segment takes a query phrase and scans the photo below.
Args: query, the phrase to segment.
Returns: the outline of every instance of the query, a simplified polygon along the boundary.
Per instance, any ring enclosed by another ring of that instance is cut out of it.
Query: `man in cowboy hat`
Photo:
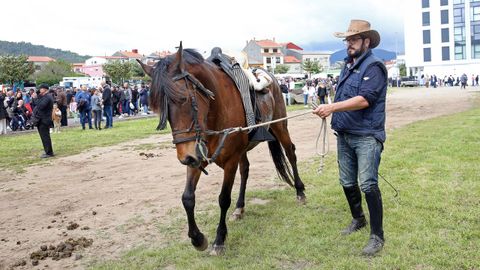
[[[362,196],[360,190],[365,194],[370,216],[370,240],[363,250],[364,255],[374,255],[382,249],[385,241],[383,229],[383,210],[381,194],[378,184],[378,172],[381,154],[386,137],[385,130],[385,107],[387,84],[387,71],[382,61],[373,55],[371,49],[375,48],[380,43],[380,36],[378,32],[370,28],[370,23],[363,20],[352,20],[347,31],[343,33],[334,33],[336,37],[343,38],[347,49],[347,57],[337,85],[337,90],[334,103],[321,105],[312,112],[324,118],[333,113],[331,124],[337,136],[337,145],[340,183],[342,186],[350,208],[353,219],[350,225],[341,233],[347,235],[357,231],[366,226],[367,222],[362,207]]]

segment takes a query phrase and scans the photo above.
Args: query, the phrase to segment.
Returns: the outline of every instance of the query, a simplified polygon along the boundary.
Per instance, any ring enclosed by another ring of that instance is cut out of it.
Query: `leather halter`
[[[192,141],[197,141],[197,142],[202,140],[201,135],[203,131],[199,124],[198,117],[198,104],[196,99],[195,90],[200,88],[201,93],[208,97],[212,97],[213,99],[214,94],[209,90],[204,87],[195,77],[186,71],[181,72],[183,73],[177,75],[172,78],[173,81],[178,81],[184,79],[185,81],[185,85],[188,87],[187,81],[190,81],[194,87],[193,88],[194,92],[192,95],[189,90],[189,96],[191,100],[192,110],[192,122],[189,128],[181,130],[172,131],[173,138],[174,136],[173,144],[178,144],[187,142]],[[177,135],[187,133],[191,133],[193,131],[195,132],[195,136],[188,137],[184,138],[180,138],[178,139],[174,137]]]
[[[179,144],[192,141],[195,141],[196,145],[196,154],[201,160],[209,163],[213,163],[220,153],[227,135],[230,133],[231,129],[227,129],[220,132],[209,130],[203,130],[200,125],[198,119],[198,105],[195,93],[198,90],[202,94],[208,98],[214,99],[214,93],[203,86],[202,83],[187,71],[183,71],[183,72],[173,77],[172,80],[177,81],[184,79],[188,90],[188,81],[190,81],[193,86],[193,93],[189,90],[189,96],[191,100],[192,110],[192,121],[188,129],[172,131],[172,136],[174,137],[173,144]],[[208,150],[206,146],[206,141],[202,138],[202,134],[207,135],[223,135],[220,139],[219,145],[210,159],[208,157]],[[194,136],[182,138],[175,138],[177,135],[195,132]]]

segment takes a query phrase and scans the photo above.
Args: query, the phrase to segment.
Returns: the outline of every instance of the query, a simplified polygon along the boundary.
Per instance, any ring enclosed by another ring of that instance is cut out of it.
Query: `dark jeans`
[[[337,139],[338,160],[340,181],[341,185],[345,187],[350,187],[358,185],[358,181],[363,192],[369,192],[372,187],[378,186],[378,170],[381,157],[381,153],[383,149],[383,144],[377,140],[372,136],[364,136],[345,133],[339,133]]]
[[[124,102],[123,100],[122,107],[122,112],[123,114],[127,114],[129,115],[131,114],[130,109],[130,105],[129,107],[130,102],[129,100],[125,100]]]
[[[132,100],[133,106],[134,104],[134,109],[132,113],[133,114],[139,113],[138,112],[138,100]]]
[[[112,106],[110,105],[105,105],[104,108],[104,113],[106,118],[106,122],[105,127],[109,128],[109,127],[111,128],[113,123],[112,110]]]
[[[38,127],[37,127],[43,146],[44,150],[47,155],[53,155],[52,143],[51,141],[49,129],[51,128],[49,126],[42,123],[39,123]]]
[[[89,129],[90,128],[92,128],[91,117],[91,110],[87,109],[86,109],[79,112],[80,116],[80,122],[82,126],[83,130],[85,128],[85,124],[88,122]]]
[[[66,126],[68,125],[67,114],[67,106],[64,106],[60,105],[59,108],[62,114],[61,119],[61,126]]]
[[[94,115],[94,123],[95,129],[101,128],[102,114],[102,110],[95,110],[93,111]]]
[[[325,104],[325,96],[319,96],[320,104]]]

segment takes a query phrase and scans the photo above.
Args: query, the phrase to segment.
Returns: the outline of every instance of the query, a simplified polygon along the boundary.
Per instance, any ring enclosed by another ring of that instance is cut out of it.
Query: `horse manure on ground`
[[[93,239],[88,239],[84,237],[81,237],[77,239],[70,238],[64,242],[60,242],[57,246],[52,245],[46,246],[48,245],[42,245],[39,250],[35,251],[30,254],[30,258],[32,261],[32,265],[38,265],[39,260],[44,260],[49,257],[53,260],[59,260],[65,258],[71,257],[73,252],[91,246],[93,243]],[[77,260],[83,257],[79,254],[75,254],[75,258]]]
[[[146,160],[147,159],[157,157],[158,157],[162,156],[159,154],[149,153],[141,152],[140,151],[139,156],[144,156]]]
[[[79,226],[79,224],[75,222],[70,222],[68,226],[67,225],[67,230],[74,230],[78,228]]]

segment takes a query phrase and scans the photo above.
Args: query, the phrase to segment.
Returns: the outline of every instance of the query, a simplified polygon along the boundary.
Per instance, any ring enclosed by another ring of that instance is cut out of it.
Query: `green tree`
[[[138,80],[147,81],[148,81],[152,79],[147,75],[146,75],[144,71],[140,65],[140,64],[136,62],[132,62],[133,68],[132,74],[133,72],[133,78]]]
[[[400,76],[407,76],[407,71],[406,66],[405,64],[401,64],[397,67],[399,67],[399,70]]]
[[[288,65],[284,65],[280,64],[275,67],[275,73],[278,74],[284,74],[288,72],[290,68]]]
[[[50,85],[57,84],[64,79],[62,77],[75,77],[80,75],[75,73],[72,70],[72,65],[64,60],[56,60],[58,61],[53,61],[46,64],[39,72],[34,74],[33,77],[38,85],[39,84],[46,83]]]
[[[18,83],[27,80],[30,75],[33,74],[34,70],[33,64],[31,62],[27,62],[28,57],[24,55],[18,56],[8,55],[6,56],[0,56],[0,82],[10,84]]]
[[[135,64],[131,62],[122,62],[117,60],[110,63],[107,63],[103,65],[103,69],[107,75],[111,78],[112,82],[117,83],[115,84],[120,84],[127,80],[131,79],[134,74],[134,72]]]
[[[309,74],[309,78],[311,74],[317,74],[323,71],[323,67],[320,65],[318,61],[313,61],[307,60],[302,63],[302,67],[304,71],[305,71]]]

